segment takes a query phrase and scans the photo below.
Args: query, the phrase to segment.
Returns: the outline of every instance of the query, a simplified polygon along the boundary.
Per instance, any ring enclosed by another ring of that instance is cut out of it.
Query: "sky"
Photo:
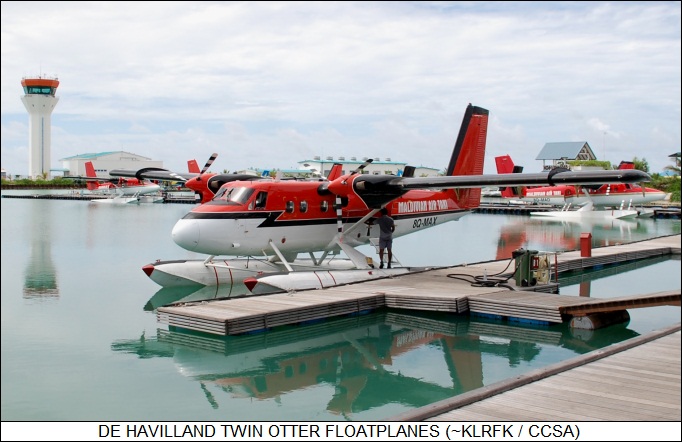
[[[21,78],[40,75],[59,78],[58,103],[52,114],[51,167],[62,168],[60,159],[89,152],[126,151],[161,161],[167,169],[185,172],[190,158],[203,165],[212,153],[219,153],[211,171],[300,168],[299,162],[318,156],[387,158],[417,166],[446,169],[468,103],[490,110],[484,173],[495,173],[494,157],[507,154],[527,172],[540,172],[543,162],[536,159],[546,142],[587,141],[598,159],[617,163],[645,158],[652,174],[674,164],[669,155],[680,151],[681,102],[681,2],[356,2],[58,2],[1,1],[1,166],[11,175],[28,175],[28,115],[21,101]]]

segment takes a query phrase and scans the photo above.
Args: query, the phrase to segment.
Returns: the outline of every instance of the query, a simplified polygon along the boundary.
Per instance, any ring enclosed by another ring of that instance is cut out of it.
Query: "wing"
[[[564,185],[589,185],[613,183],[619,182],[628,183],[647,182],[651,180],[650,176],[644,172],[637,170],[571,171],[567,169],[554,169],[548,173],[487,174],[483,175],[447,176],[416,178],[407,178],[388,180],[389,185],[401,187],[408,190],[412,189],[463,188],[479,188],[491,186],[498,186],[502,187],[511,186]],[[359,187],[367,187],[368,185],[359,183],[370,181],[374,176],[368,176],[353,183]]]
[[[361,199],[368,208],[381,208],[389,202],[402,196],[410,190],[423,189],[456,189],[479,188],[494,186],[505,187],[520,186],[587,185],[614,183],[632,183],[647,182],[651,180],[650,176],[644,172],[637,170],[572,171],[565,169],[555,169],[548,173],[493,174],[475,175],[426,177],[413,178],[398,177],[391,175],[361,175],[341,177],[329,184],[328,188],[332,193],[344,197],[351,197],[355,195]]]
[[[198,173],[188,173],[174,172],[166,169],[158,168],[144,168],[139,170],[123,169],[113,169],[108,173],[113,177],[123,177],[154,180],[167,181],[179,181],[184,182],[199,175]]]
[[[373,209],[384,207],[388,203],[402,196],[411,190],[424,189],[473,189],[455,192],[453,197],[464,208],[474,208],[480,204],[480,188],[492,186],[504,187],[523,186],[540,186],[565,184],[570,185],[591,185],[621,182],[630,183],[651,181],[651,177],[642,171],[636,170],[571,171],[567,169],[558,168],[546,173],[482,174],[485,154],[489,110],[468,104],[445,176],[431,177],[419,177],[384,175],[375,175],[352,173],[339,177],[320,189],[320,192],[328,191],[341,198],[358,198],[365,207]]]
[[[161,168],[143,168],[138,170],[124,169],[114,169],[108,173],[113,177],[128,177],[133,178],[166,181],[176,181],[185,182],[189,180],[205,173],[216,159],[218,154],[214,152],[206,162],[203,169],[197,172],[193,172],[193,170],[199,170],[195,160],[188,160],[188,166],[189,172],[175,172]]]
[[[69,179],[87,181],[111,182],[115,182],[119,180],[117,179],[111,179],[105,178],[91,177],[83,176],[67,175],[67,176],[60,177],[64,179]]]

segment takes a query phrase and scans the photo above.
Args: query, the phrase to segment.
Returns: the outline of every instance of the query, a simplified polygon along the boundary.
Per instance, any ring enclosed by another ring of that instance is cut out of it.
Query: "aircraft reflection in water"
[[[578,337],[565,325],[537,328],[509,324],[504,322],[437,313],[427,315],[383,310],[372,314],[332,319],[321,323],[277,329],[267,333],[232,337],[221,337],[173,328],[169,330],[157,329],[157,336],[117,341],[112,344],[112,350],[137,355],[141,358],[172,358],[179,372],[197,381],[213,408],[218,409],[222,402],[242,398],[279,401],[287,394],[296,392],[299,400],[308,393],[317,396],[328,392],[326,413],[347,419],[362,418],[362,412],[393,404],[409,409],[419,407],[502,380],[510,375],[505,365],[527,371],[538,367],[528,363],[539,358],[548,365],[576,354],[590,351],[638,335],[623,325],[609,327],[608,333],[595,332]],[[570,350],[558,356],[557,346]],[[247,418],[230,414],[232,419]],[[545,347],[553,348],[543,355]],[[272,420],[272,415],[259,417]]]
[[[225,286],[190,286],[164,287],[157,291],[148,301],[144,308],[145,311],[153,311],[162,306],[173,304],[200,301],[236,298],[252,294],[244,284],[234,284]]]
[[[636,260],[623,264],[614,265],[581,271],[573,271],[560,275],[559,280],[560,286],[564,288],[576,284],[580,284],[578,295],[582,297],[591,297],[591,282],[595,280],[616,275],[667,261],[671,259],[676,259],[679,261],[679,255],[673,255],[672,257],[668,256],[659,256]],[[609,297],[600,292],[599,298]]]
[[[591,233],[592,248],[602,247],[645,240],[651,237],[649,229],[657,221],[650,219],[617,219],[598,221],[583,220],[582,222],[524,218],[514,222],[505,223],[501,228],[496,256],[496,260],[510,259],[514,251],[521,248],[549,252],[575,251],[580,249],[580,237],[582,233]],[[560,286],[564,287],[575,284],[580,284],[580,296],[589,297],[591,293],[591,281],[669,260],[669,256],[650,258],[583,272],[571,272],[559,275]]]
[[[582,233],[590,233],[592,237],[592,248],[614,245],[647,239],[651,236],[648,232],[648,228],[656,220],[646,219],[632,219],[588,220],[574,221],[547,219],[536,219],[529,217],[511,217],[501,228],[496,256],[496,260],[512,258],[512,251],[522,248],[543,251],[571,251],[580,249],[580,238]]]
[[[25,231],[29,232],[31,245],[29,262],[26,267],[23,292],[23,298],[54,298],[59,296],[59,292],[56,275],[56,270],[52,260],[51,251],[52,237],[51,216],[52,205],[48,200],[47,204],[35,204],[31,205],[30,227]]]

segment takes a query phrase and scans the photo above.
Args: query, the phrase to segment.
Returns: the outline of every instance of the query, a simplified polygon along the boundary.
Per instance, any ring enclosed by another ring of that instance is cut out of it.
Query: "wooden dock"
[[[671,327],[646,334],[507,380],[484,387],[392,417],[389,421],[446,421],[459,422],[484,421],[488,422],[515,421],[681,421],[681,384],[680,377],[681,335],[679,323]]]
[[[324,289],[214,301],[193,302],[157,308],[157,322],[187,329],[221,335],[235,335],[266,330],[278,326],[304,323],[342,315],[355,314],[385,307],[399,309],[484,314],[551,323],[564,322],[572,316],[659,305],[680,305],[680,290],[638,296],[604,299],[556,295],[559,284],[553,283],[529,287],[515,287],[509,260],[502,260],[450,267],[421,270],[405,275]],[[624,262],[650,257],[680,254],[680,234],[639,242],[594,249],[589,257],[582,257],[580,251],[563,253],[557,256],[555,266],[558,272]],[[486,282],[483,275],[489,275]]]

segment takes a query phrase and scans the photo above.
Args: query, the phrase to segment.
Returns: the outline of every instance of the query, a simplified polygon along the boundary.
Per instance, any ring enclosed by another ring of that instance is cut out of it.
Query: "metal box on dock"
[[[528,286],[534,286],[537,282],[534,271],[538,268],[538,250],[527,250],[522,248],[515,250],[512,254],[512,256],[515,260],[515,270],[514,275],[517,286],[527,287]]]

